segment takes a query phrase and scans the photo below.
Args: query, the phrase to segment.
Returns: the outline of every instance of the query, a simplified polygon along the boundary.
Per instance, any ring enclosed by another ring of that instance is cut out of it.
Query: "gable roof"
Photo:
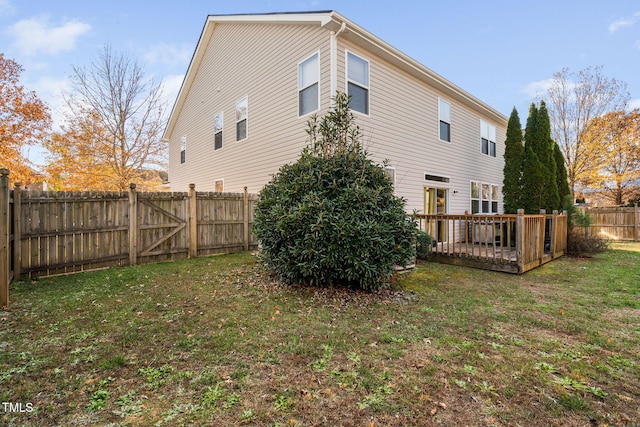
[[[255,14],[209,15],[206,20],[200,37],[174,105],[163,137],[165,141],[169,139],[190,88],[216,26],[221,23],[247,23],[296,24],[317,25],[331,31],[340,32],[340,37],[344,38],[368,51],[381,57],[413,76],[438,90],[447,96],[487,116],[497,123],[506,127],[507,117],[410,57],[335,11],[327,10],[325,11],[270,13]]]

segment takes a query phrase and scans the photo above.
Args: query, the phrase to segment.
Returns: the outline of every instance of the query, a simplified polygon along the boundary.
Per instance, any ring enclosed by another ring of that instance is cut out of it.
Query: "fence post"
[[[197,257],[198,244],[197,239],[198,239],[197,228],[197,194],[195,188],[195,184],[191,183],[193,184],[189,184],[188,214],[189,216],[189,233],[188,256],[189,258]]]
[[[9,251],[10,245],[9,238],[10,240],[9,189],[9,170],[1,167],[0,172],[0,308],[9,307],[9,283],[10,255]]]
[[[20,280],[21,276],[21,267],[22,259],[21,248],[22,250],[21,241],[21,203],[22,191],[20,182],[16,182],[14,185],[14,196],[13,211],[14,217],[13,232],[14,236],[13,255],[14,280]]]
[[[244,213],[244,251],[249,251],[249,213],[248,192],[248,188],[246,185],[244,188],[244,195],[243,199]]]
[[[137,262],[137,246],[138,238],[137,215],[137,202],[136,183],[130,183],[129,198],[129,259],[130,265],[135,265]]]
[[[635,209],[635,241],[640,241],[640,207],[636,202]]]
[[[524,237],[524,209],[517,209],[516,230],[516,259],[519,273],[523,273],[524,269],[523,239]]]
[[[556,240],[557,238],[556,233],[558,232],[557,223],[558,211],[553,209],[552,213],[552,217],[550,231],[550,252],[553,260],[554,258],[555,260],[556,246]]]

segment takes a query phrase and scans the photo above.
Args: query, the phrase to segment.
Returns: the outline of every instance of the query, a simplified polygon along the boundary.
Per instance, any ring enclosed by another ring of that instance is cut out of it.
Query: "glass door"
[[[424,187],[424,212],[427,214],[447,214],[448,198],[448,189],[429,187]],[[447,242],[447,232],[446,221],[442,220],[430,221],[430,229],[426,231],[432,236],[435,242]]]

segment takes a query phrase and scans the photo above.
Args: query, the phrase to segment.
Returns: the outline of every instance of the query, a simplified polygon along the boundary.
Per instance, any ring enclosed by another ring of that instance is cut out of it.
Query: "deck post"
[[[197,232],[197,194],[195,188],[195,184],[191,183],[189,186],[188,213],[189,219],[189,234],[188,253],[188,257],[192,258],[197,257],[197,253],[198,249],[197,240],[198,235]]]
[[[524,230],[524,209],[517,209],[516,230],[516,260],[519,274],[524,272],[524,256],[523,252],[524,244],[523,246]]]
[[[130,183],[129,196],[129,204],[128,208],[129,218],[129,261],[130,265],[135,265],[137,262],[137,253],[138,247],[137,243],[138,239],[137,214],[137,202],[136,183]]]
[[[22,217],[21,210],[21,205],[22,191],[20,182],[16,182],[14,185],[13,210],[14,218],[13,231],[14,237],[13,256],[14,280],[20,280],[21,276],[21,265],[22,255],[21,251],[22,247],[21,242],[21,221]]]
[[[9,169],[1,168],[0,171],[0,309],[9,306],[9,288],[10,266],[10,208],[9,173]]]

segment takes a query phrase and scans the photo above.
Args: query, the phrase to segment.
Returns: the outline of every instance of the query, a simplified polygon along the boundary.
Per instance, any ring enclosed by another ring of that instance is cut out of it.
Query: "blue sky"
[[[564,67],[576,72],[590,66],[603,66],[603,74],[627,82],[633,107],[640,107],[640,2],[636,0],[554,0],[522,1],[518,0],[378,1],[334,1],[326,0],[261,1],[253,0],[168,1],[12,0],[0,0],[0,52],[25,67],[21,83],[50,105],[55,121],[60,122],[63,110],[61,91],[68,87],[72,66],[86,66],[105,44],[134,57],[142,63],[147,74],[163,79],[166,93],[172,105],[190,61],[207,15],[294,11],[335,10],[468,92],[507,115],[516,107],[524,124],[529,106],[549,78]],[[37,159],[40,155],[35,148],[30,156]]]

